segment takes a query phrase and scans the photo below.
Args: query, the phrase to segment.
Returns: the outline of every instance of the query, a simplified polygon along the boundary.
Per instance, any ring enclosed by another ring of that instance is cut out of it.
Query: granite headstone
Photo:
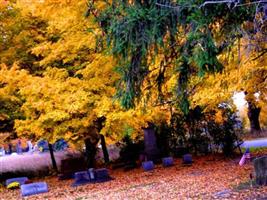
[[[89,183],[91,181],[90,176],[88,171],[79,171],[81,172],[76,172],[74,176],[74,178],[75,182],[71,185],[73,186],[77,186]]]
[[[256,158],[254,161],[254,166],[256,178],[256,183],[259,185],[267,185],[267,156],[261,156],[263,157]]]
[[[145,149],[145,153],[148,161],[149,160],[155,161],[158,160],[160,157],[160,152],[157,146],[157,142],[155,132],[153,128],[145,128],[143,129],[144,133],[144,137]]]
[[[150,171],[154,169],[154,165],[153,161],[147,161],[142,163],[142,168],[143,166],[144,171]]]
[[[166,157],[162,159],[162,163],[164,167],[167,167],[175,165],[174,164],[174,162],[173,157]]]
[[[62,160],[61,162],[61,166],[59,178],[60,180],[69,179],[74,177],[74,173],[79,171],[83,171],[87,169],[86,166],[85,160],[81,157],[75,157],[71,158],[67,158]]]
[[[36,182],[38,183],[34,183],[21,185],[21,193],[23,197],[37,194],[44,193],[48,192],[48,187],[47,183],[43,182]]]
[[[192,156],[191,154],[185,154],[183,157],[183,164],[187,165],[191,165],[193,163]]]

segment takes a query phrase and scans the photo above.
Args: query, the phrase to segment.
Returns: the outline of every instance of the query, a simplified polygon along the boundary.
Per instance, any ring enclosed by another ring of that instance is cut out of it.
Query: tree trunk
[[[51,158],[53,168],[56,172],[57,174],[58,172],[58,170],[56,161],[54,156],[54,152],[53,149],[52,144],[48,143],[50,144],[47,146],[49,146],[49,150]]]
[[[261,108],[256,106],[254,103],[250,102],[248,102],[248,112],[247,114],[250,122],[250,126],[251,132],[257,132],[261,131],[260,123],[259,121],[259,117],[261,109]]]
[[[104,135],[100,134],[101,144],[104,157],[104,158],[106,165],[109,161],[109,155],[107,149],[105,140]]]
[[[96,151],[97,153],[96,145],[91,142],[90,139],[85,139],[84,142],[85,142],[85,146],[86,150],[85,149],[86,155],[86,164],[88,168],[94,168],[95,166],[95,161]]]

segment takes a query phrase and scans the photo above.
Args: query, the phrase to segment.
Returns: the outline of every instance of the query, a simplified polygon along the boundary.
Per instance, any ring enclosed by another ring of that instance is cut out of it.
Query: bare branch
[[[212,4],[229,4],[233,3],[235,4],[234,7],[248,6],[251,5],[256,4],[267,3],[267,0],[261,0],[253,2],[246,3],[242,4],[239,4],[239,0],[238,1],[234,0],[223,0],[219,1],[206,1],[202,4],[199,6],[197,7],[200,8],[207,6],[205,5]],[[164,7],[174,9],[175,9],[179,10],[180,8],[191,7],[196,7],[198,6],[190,5],[178,5],[174,6],[165,4],[157,3],[155,4],[162,7]]]
[[[267,49],[264,49],[258,56],[252,59],[252,61],[254,61],[258,59],[266,53],[267,53]]]

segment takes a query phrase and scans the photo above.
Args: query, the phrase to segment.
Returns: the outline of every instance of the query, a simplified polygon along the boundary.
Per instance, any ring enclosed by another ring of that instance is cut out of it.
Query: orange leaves
[[[9,1],[7,0],[0,0],[0,11],[2,9],[6,9],[9,3]]]
[[[215,115],[215,122],[219,124],[223,124],[223,123],[225,120],[224,116],[223,118],[223,114],[222,110],[218,110]]]
[[[50,192],[30,197],[33,199],[145,199],[182,199],[203,199],[207,200],[222,199],[232,199],[236,200],[264,198],[267,191],[267,187],[255,187],[251,188],[249,182],[249,175],[252,171],[252,163],[241,168],[238,164],[238,158],[227,160],[217,156],[211,157],[194,158],[194,164],[190,167],[183,167],[180,159],[175,159],[175,166],[168,168],[163,168],[160,164],[156,166],[155,170],[151,172],[145,172],[140,168],[125,172],[119,169],[115,170],[110,170],[110,175],[115,179],[108,182],[89,184],[77,187],[71,187],[73,180],[68,180],[60,181],[55,177],[48,177],[40,180],[48,182]],[[12,191],[4,189],[1,197],[5,199],[19,199],[19,190]]]

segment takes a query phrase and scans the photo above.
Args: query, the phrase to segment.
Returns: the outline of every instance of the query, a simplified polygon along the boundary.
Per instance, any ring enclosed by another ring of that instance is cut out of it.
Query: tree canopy
[[[206,111],[217,109],[220,103],[229,102],[235,92],[244,91],[251,106],[247,109],[260,109],[262,115],[267,112],[266,101],[267,70],[266,59],[266,1],[226,1],[222,3],[201,0],[197,1],[158,1],[154,0],[142,1],[138,0],[130,1],[90,1],[66,0],[60,1],[54,0],[36,1],[16,0],[12,1],[2,0],[0,4],[0,64],[0,131],[9,131],[13,128],[20,135],[33,136],[53,141],[62,137],[78,145],[86,137],[94,136],[91,130],[97,118],[105,116],[105,125],[101,131],[108,138],[108,142],[120,141],[125,134],[131,132],[133,137],[139,137],[142,130],[150,122],[157,124],[164,122],[170,125],[173,113],[179,113],[188,116],[191,110],[200,105]],[[261,124],[267,123],[262,119]]]

